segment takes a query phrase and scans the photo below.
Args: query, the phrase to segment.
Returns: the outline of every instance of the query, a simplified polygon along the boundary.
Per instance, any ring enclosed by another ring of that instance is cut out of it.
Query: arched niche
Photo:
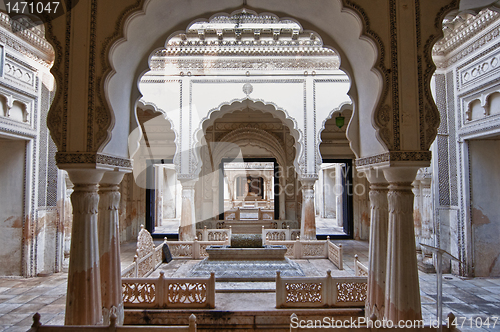
[[[282,170],[286,169],[286,158],[285,151],[276,137],[264,130],[256,128],[240,128],[231,131],[222,137],[212,145],[212,157],[213,163],[219,167],[224,159],[241,160],[245,158],[244,150],[249,147],[256,147],[267,151],[272,157],[276,159],[278,166],[282,171],[278,171],[279,183],[286,184],[286,172]],[[286,214],[285,207],[285,190],[280,190],[279,195],[279,213],[280,219],[284,219]],[[220,172],[214,172],[213,184],[218,184],[219,180]]]
[[[140,141],[132,141],[128,143],[132,152],[130,157],[133,161],[133,175],[136,183],[140,188],[148,188],[146,173],[146,169],[153,163],[163,160],[173,160],[178,152],[178,135],[173,126],[172,121],[168,118],[163,110],[159,109],[156,105],[140,100],[137,104],[136,112],[134,112],[134,118],[139,125],[134,131],[141,133],[133,136],[140,137]]]
[[[293,118],[288,115],[286,111],[274,104],[263,101],[256,101],[249,98],[225,103],[219,107],[209,110],[207,116],[203,118],[199,126],[194,133],[197,158],[201,160],[199,149],[207,144],[205,134],[208,127],[213,125],[217,119],[221,118],[225,115],[240,110],[250,109],[251,110],[258,110],[270,114],[275,118],[279,119],[289,130],[291,135],[294,139],[294,145],[296,152],[294,160],[294,166],[298,171],[298,157],[302,149],[302,137],[303,135],[297,127],[297,125]],[[280,150],[279,145],[272,136],[268,139],[276,147],[272,154],[282,154],[276,157],[279,164],[285,168],[284,151]],[[214,165],[216,168],[218,164],[216,161],[220,159],[216,152],[221,150],[212,150]],[[249,141],[248,144],[253,144],[255,139],[247,135],[243,135]],[[245,143],[239,139],[240,145]],[[201,165],[198,165],[199,169],[201,169]]]

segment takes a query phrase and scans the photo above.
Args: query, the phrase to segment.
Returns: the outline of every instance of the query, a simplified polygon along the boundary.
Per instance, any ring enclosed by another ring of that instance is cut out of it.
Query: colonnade
[[[73,206],[73,225],[68,280],[65,324],[70,325],[82,325],[107,324],[112,313],[118,317],[118,323],[123,323],[123,307],[121,286],[120,245],[118,229],[120,196],[119,185],[123,178],[124,172],[96,170],[67,170],[74,185],[71,201]],[[365,308],[367,316],[396,321],[421,319],[421,311],[413,216],[413,198],[412,185],[418,168],[389,167],[382,170],[378,169],[363,170],[370,183],[371,220],[369,258],[368,297]],[[195,236],[195,223],[194,206],[195,192],[193,179],[186,180],[180,179],[182,186],[182,203],[181,224],[179,235],[179,240],[193,240]],[[314,184],[317,178],[312,177],[301,179],[303,195],[301,238],[307,240],[316,240],[314,200]]]
[[[365,311],[367,318],[380,320],[384,319],[396,322],[402,320],[418,320],[422,319],[420,297],[413,214],[413,205],[414,195],[412,189],[412,183],[420,167],[389,167],[382,169],[369,169],[364,171],[370,183],[371,224],[370,229],[368,290]]]

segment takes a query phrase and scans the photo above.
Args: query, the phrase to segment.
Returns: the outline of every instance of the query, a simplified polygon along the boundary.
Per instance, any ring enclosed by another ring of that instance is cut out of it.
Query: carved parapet
[[[327,271],[327,277],[282,277],[277,270],[276,285],[276,308],[309,308],[332,307],[364,307],[367,294],[367,277],[331,277],[331,271]]]

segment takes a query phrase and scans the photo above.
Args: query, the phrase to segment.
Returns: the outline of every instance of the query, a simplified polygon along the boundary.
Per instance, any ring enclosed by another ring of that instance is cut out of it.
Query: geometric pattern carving
[[[154,283],[142,282],[137,282],[133,283],[128,282],[122,283],[123,297],[123,303],[134,303],[136,304],[141,303],[154,303],[156,296],[156,286]]]
[[[225,241],[226,239],[227,233],[223,231],[209,231],[208,234],[208,241]]]
[[[207,302],[207,283],[193,283],[187,282],[185,283],[173,283],[168,285],[168,303],[183,304],[194,304],[192,303],[202,304]]]
[[[267,240],[274,241],[282,240],[286,240],[286,234],[287,233],[278,231],[274,231],[272,232],[268,232],[266,235]]]
[[[322,295],[323,283],[285,283],[286,298],[285,303],[309,303],[322,302]]]
[[[336,282],[337,294],[337,302],[364,302],[367,297],[367,283],[353,282]]]

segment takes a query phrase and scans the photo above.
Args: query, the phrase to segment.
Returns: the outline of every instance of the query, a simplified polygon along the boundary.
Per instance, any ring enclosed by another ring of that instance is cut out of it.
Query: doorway
[[[220,164],[219,169],[220,173],[219,180],[219,220],[279,220],[280,215],[279,208],[279,203],[280,183],[278,174],[279,168],[275,158],[244,158],[242,159],[223,159]]]
[[[318,180],[315,186],[315,197],[316,231],[318,239],[323,239],[327,237],[339,239],[349,239],[353,238],[353,184],[352,160],[346,159],[323,159],[320,170],[318,173]]]

